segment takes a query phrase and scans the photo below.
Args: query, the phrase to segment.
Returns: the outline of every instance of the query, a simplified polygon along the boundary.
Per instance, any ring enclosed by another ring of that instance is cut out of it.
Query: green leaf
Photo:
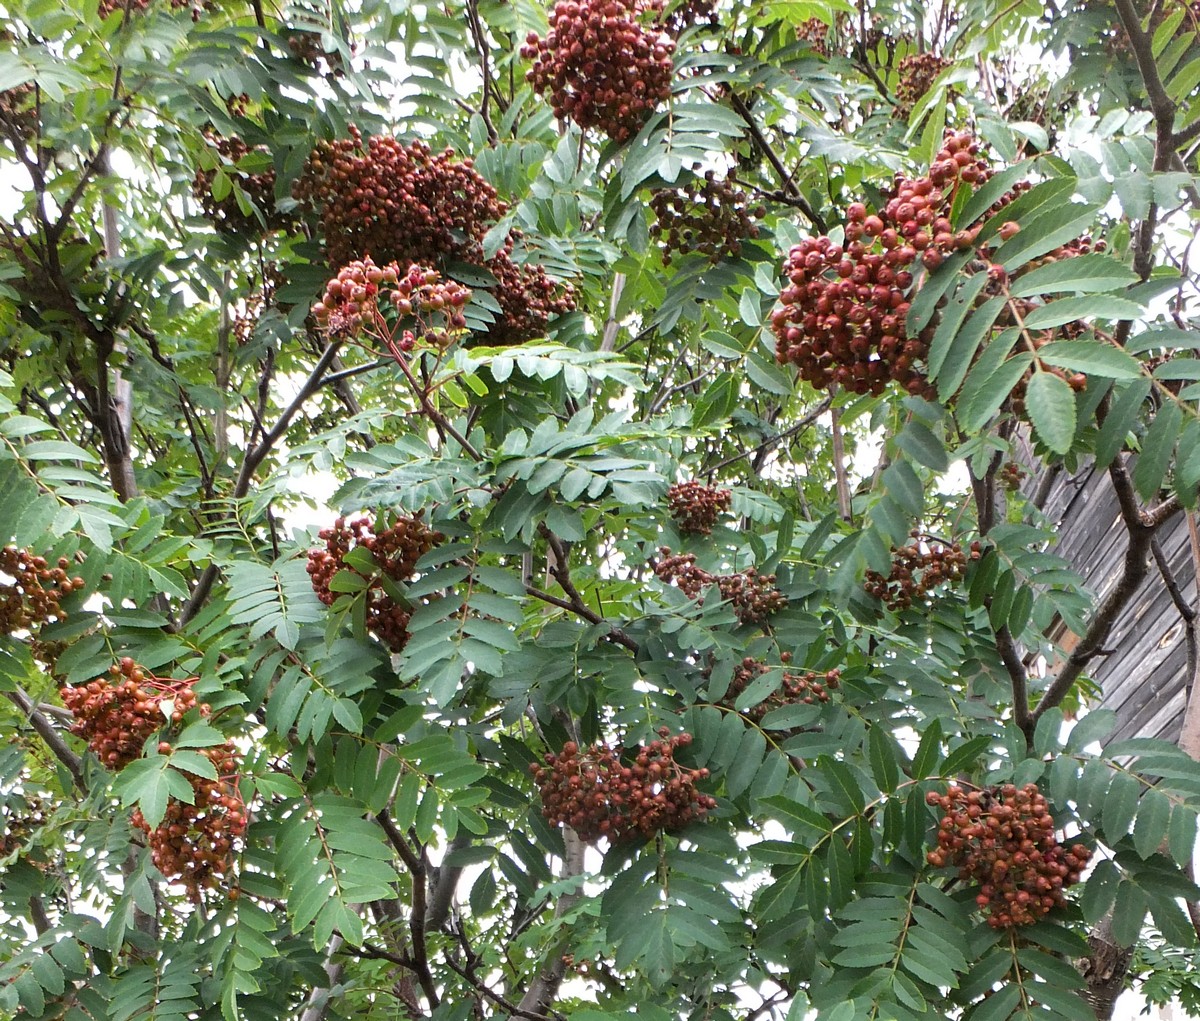
[[[1076,407],[1074,393],[1065,381],[1053,373],[1042,371],[1034,373],[1026,388],[1025,403],[1030,419],[1039,438],[1055,453],[1066,454],[1071,448],[1076,430]]]
[[[1107,255],[1094,253],[1055,261],[1022,274],[1011,282],[1010,291],[1014,297],[1034,297],[1057,292],[1071,292],[1091,294],[1116,290],[1135,283],[1138,278],[1131,269]],[[1099,314],[1085,311],[1084,315]]]
[[[1146,859],[1155,854],[1166,839],[1171,813],[1171,804],[1169,799],[1159,791],[1150,789],[1141,797],[1133,832],[1134,847],[1141,858]]]
[[[1005,300],[996,296],[974,310],[954,339],[951,347],[947,352],[941,374],[938,379],[938,395],[944,401],[948,401],[960,388],[982,342],[992,328],[997,317],[1004,307]]]
[[[1096,214],[1096,206],[1066,202],[1042,211],[1027,222],[1019,221],[1022,230],[1001,245],[992,258],[994,263],[999,264],[1011,274],[1021,266],[1050,252],[1083,234],[1093,225]]]
[[[1103,804],[1102,821],[1104,837],[1107,842],[1114,844],[1127,834],[1133,821],[1142,787],[1137,780],[1125,773],[1117,773],[1113,778]]]
[[[1138,379],[1143,375],[1140,363],[1119,348],[1098,341],[1076,340],[1053,342],[1038,350],[1038,358],[1046,363],[1070,370],[1111,379]],[[1094,301],[1090,298],[1079,301]]]
[[[1163,480],[1172,457],[1182,423],[1183,414],[1179,404],[1169,401],[1161,407],[1150,426],[1142,443],[1142,448],[1133,471],[1133,481],[1138,494],[1145,500],[1151,500],[1163,485]]]
[[[1106,468],[1113,461],[1124,445],[1131,430],[1152,387],[1152,383],[1147,379],[1138,379],[1117,392],[1098,436],[1095,449],[1095,462],[1098,469]]]
[[[942,442],[929,428],[915,420],[908,422],[896,439],[897,445],[919,463],[935,471],[946,471],[949,467],[949,458]]]

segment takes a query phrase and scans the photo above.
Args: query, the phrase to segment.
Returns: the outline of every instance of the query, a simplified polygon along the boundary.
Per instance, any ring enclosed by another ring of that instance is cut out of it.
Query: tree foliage
[[[1197,672],[1197,606],[1160,551],[1162,530],[1192,524],[1200,477],[1193,231],[1200,114],[1200,14],[1187,2],[805,2],[449,1],[90,0],[79,8],[25,0],[9,4],[0,65],[0,145],[8,197],[0,224],[0,703],[11,740],[0,752],[0,1012],[61,1019],[483,1018],[1090,1019],[1099,945],[1133,958],[1149,998],[1196,1000],[1193,856],[1200,806],[1200,749],[1190,705],[1181,741],[1105,742],[1113,721],[1091,678],[1120,614],[1151,571],[1170,589]],[[1120,576],[1093,593],[1057,549],[1045,482],[1089,462],[1105,475],[1123,522]]]

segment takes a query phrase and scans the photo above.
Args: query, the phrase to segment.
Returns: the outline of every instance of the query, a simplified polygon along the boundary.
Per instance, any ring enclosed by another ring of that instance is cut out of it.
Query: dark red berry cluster
[[[967,134],[949,134],[925,178],[897,177],[892,195],[878,214],[870,214],[862,202],[848,206],[844,246],[825,236],[807,239],[791,249],[783,267],[787,283],[780,296],[781,307],[772,314],[772,326],[777,339],[777,360],[798,366],[802,377],[820,390],[837,384],[855,393],[880,393],[890,379],[917,395],[931,392],[922,370],[935,327],[927,326],[917,337],[908,336],[905,324],[917,260],[930,270],[936,269],[950,252],[973,248],[979,227],[955,232],[948,217],[957,191],[964,183],[975,186],[991,175],[986,163],[978,157],[978,144]]]
[[[340,596],[329,587],[333,578],[340,570],[347,569],[361,575],[359,570],[345,566],[345,555],[358,546],[368,550],[378,572],[367,577],[366,627],[394,652],[400,651],[408,640],[407,626],[411,613],[396,603],[384,586],[383,576],[398,582],[413,578],[418,560],[445,537],[432,529],[420,518],[398,515],[389,525],[382,517],[372,521],[365,517],[349,520],[339,517],[331,528],[322,529],[318,536],[326,542],[325,549],[314,549],[309,552],[307,569],[315,592],[325,605],[332,606]]]
[[[942,542],[915,531],[912,535],[914,542],[902,547],[892,547],[892,569],[886,578],[874,571],[867,571],[865,586],[867,592],[880,599],[892,610],[905,610],[916,604],[925,604],[933,592],[943,585],[954,583],[962,578],[970,561],[978,560],[982,554],[981,544],[977,541],[972,543],[968,551],[964,551],[959,544]]]
[[[322,299],[311,308],[316,323],[332,337],[350,339],[366,334],[376,338],[393,337],[393,321],[406,328],[399,345],[402,350],[411,350],[416,341],[421,340],[443,348],[466,329],[466,320],[462,310],[470,299],[471,291],[453,280],[443,281],[437,271],[413,264],[404,273],[394,261],[381,268],[369,256],[348,264],[327,284]]]
[[[656,218],[650,234],[663,240],[664,248],[663,264],[670,265],[673,253],[697,252],[706,256],[714,264],[724,258],[739,256],[743,240],[758,238],[759,231],[754,221],[765,215],[765,208],[761,205],[748,209],[746,194],[727,180],[717,180],[714,171],[707,171],[701,184],[692,182],[680,188],[655,190],[649,202]]]
[[[1008,461],[1003,464],[998,473],[998,479],[1002,487],[1009,492],[1014,492],[1018,491],[1027,474],[1021,465],[1014,461]]]
[[[113,771],[119,771],[141,756],[147,740],[162,729],[181,722],[185,714],[198,704],[193,687],[198,678],[193,677],[182,680],[158,678],[148,673],[128,656],[110,668],[110,677],[102,677],[76,687],[65,686],[59,690],[64,704],[75,718],[70,728],[72,733],[84,739],[103,765]],[[200,715],[208,715],[209,705],[200,704]]]
[[[45,558],[8,545],[0,550],[0,634],[9,634],[35,628],[47,622],[65,620],[66,614],[60,605],[63,599],[84,587],[84,579],[68,574],[71,564],[67,558],[60,558],[53,568]]]
[[[98,13],[103,18],[107,18],[113,14],[119,12],[130,14],[142,13],[153,5],[154,0],[99,0]],[[198,22],[203,13],[215,10],[217,6],[215,0],[170,0],[170,7],[175,10],[189,9],[193,20]]]
[[[168,881],[182,883],[191,901],[199,903],[203,889],[220,887],[222,878],[230,868],[237,842],[245,835],[248,821],[247,810],[238,788],[241,754],[231,740],[222,745],[198,750],[213,763],[216,779],[186,773],[193,790],[193,804],[170,797],[164,817],[158,826],[151,829],[138,808],[132,814],[132,824],[147,835],[154,865]],[[171,746],[163,745],[159,750],[168,754]]]
[[[695,480],[674,484],[668,489],[667,496],[668,511],[682,534],[709,536],[721,513],[730,509],[732,491],[706,485]]]
[[[660,832],[677,831],[716,807],[715,799],[697,790],[697,784],[709,776],[708,770],[683,767],[674,760],[675,750],[690,745],[692,738],[688,732],[671,737],[668,728],[661,728],[657,740],[628,750],[598,742],[581,751],[575,742],[567,742],[559,754],[546,754],[545,765],[533,763],[529,769],[539,789],[544,817],[552,823],[570,826],[585,843],[608,837],[613,843],[637,838],[650,839]]]
[[[823,672],[813,671],[798,673],[785,670],[779,686],[758,703],[743,711],[745,715],[757,723],[773,710],[795,704],[821,704],[829,701],[829,692],[839,688],[841,675],[838,669]],[[731,709],[743,692],[756,680],[772,668],[767,664],[752,657],[746,657],[735,669],[729,688],[721,703]],[[791,661],[790,654],[785,653],[780,657],[785,664]]]
[[[35,99],[36,88],[33,82],[28,82],[0,92],[0,121],[9,137],[14,136],[24,141],[29,141],[37,132],[38,120]]]
[[[493,187],[480,176],[469,159],[460,161],[450,148],[436,154],[420,139],[406,145],[390,135],[365,138],[351,125],[350,138],[317,144],[294,188],[294,197],[319,213],[327,253],[332,265],[340,266],[368,254],[381,263],[393,261],[437,266],[444,257],[462,254],[464,239],[479,240],[506,210]]]
[[[831,46],[832,29],[824,20],[814,17],[801,22],[796,27],[796,36],[798,40],[807,42],[815,53],[824,58],[830,57],[832,51]]]
[[[694,26],[713,29],[719,28],[720,22],[716,0],[683,0],[664,15],[661,20],[662,27],[675,39],[686,30]]]
[[[0,859],[5,858],[27,844],[30,839],[46,822],[49,813],[43,800],[35,795],[26,793],[22,795],[10,795],[0,807]]]
[[[521,50],[521,58],[535,60],[526,77],[538,93],[548,95],[556,117],[573,119],[582,129],[596,128],[618,143],[625,143],[639,131],[655,108],[670,98],[674,41],[656,25],[642,25],[646,14],[661,11],[661,3],[646,4],[640,0],[559,0],[549,12],[550,29],[544,40],[532,31]]]
[[[264,146],[251,147],[237,136],[222,137],[210,131],[205,136],[222,159],[226,174],[235,178],[238,186],[262,216],[261,222],[253,211],[243,212],[232,189],[218,200],[213,193],[213,184],[217,175],[217,169],[198,169],[192,184],[193,194],[200,203],[205,217],[220,231],[232,234],[258,234],[265,226],[267,230],[285,229],[291,222],[291,218],[277,210],[275,196],[276,174],[274,166],[269,165],[256,172],[238,170],[236,164],[251,154],[270,157],[270,150]]]
[[[945,813],[939,823],[936,849],[927,853],[927,861],[935,867],[957,866],[960,878],[979,883],[978,906],[988,914],[988,922],[993,928],[1006,929],[1031,924],[1065,902],[1064,889],[1078,882],[1092,852],[1078,842],[1068,849],[1058,842],[1048,803],[1034,783],[1018,788],[1011,784],[971,792],[952,783],[943,795],[933,790],[926,795],[927,803],[940,808]]]
[[[340,52],[326,50],[323,45],[321,33],[317,31],[295,28],[286,31],[286,42],[290,55],[298,61],[319,72],[326,68],[337,78],[345,74],[344,62]]]
[[[737,573],[726,575],[715,575],[697,566],[695,554],[673,554],[669,548],[660,548],[661,559],[654,566],[655,574],[664,582],[674,584],[691,599],[699,598],[709,586],[716,585],[722,600],[730,603],[739,621],[745,624],[765,624],[770,616],[787,606],[788,600],[775,586],[776,576],[772,574],[760,574],[752,567]]]
[[[952,61],[927,52],[910,54],[900,60],[897,69],[899,78],[895,91],[896,106],[894,112],[895,117],[907,119],[916,105],[930,89],[940,74],[952,65]]]
[[[437,269],[453,259],[485,267],[498,280],[492,291],[505,316],[488,333],[497,343],[513,343],[543,334],[551,317],[575,308],[574,291],[555,284],[538,264],[518,264],[514,258],[515,231],[492,259],[485,259],[482,239],[507,209],[492,186],[475,170],[471,159],[459,160],[450,148],[436,154],[421,140],[405,145],[389,135],[365,139],[353,125],[348,139],[318,144],[292,192],[306,208],[319,213],[329,262],[337,267],[370,256],[379,264],[418,265]]]

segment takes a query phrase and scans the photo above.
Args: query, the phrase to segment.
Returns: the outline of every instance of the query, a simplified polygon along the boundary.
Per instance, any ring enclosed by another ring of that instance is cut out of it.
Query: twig
[[[755,455],[781,443],[807,428],[831,407],[832,397],[826,397],[794,424],[782,432],[754,446],[704,469],[703,474],[714,473],[746,457]]]
[[[12,690],[2,692],[22,713],[53,754],[68,769],[79,791],[87,792],[87,787],[81,759],[68,746],[57,728],[38,708],[34,701],[18,684]]]

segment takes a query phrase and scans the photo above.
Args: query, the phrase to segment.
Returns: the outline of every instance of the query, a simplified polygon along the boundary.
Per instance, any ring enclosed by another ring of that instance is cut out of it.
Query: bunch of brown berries
[[[6,857],[27,844],[32,836],[45,824],[49,813],[45,803],[41,798],[32,794],[11,794],[0,807],[0,858]]]
[[[1017,461],[1008,461],[1003,464],[998,473],[998,478],[1001,485],[1007,492],[1017,492],[1026,476],[1026,472]]]
[[[309,552],[307,571],[318,598],[327,606],[332,606],[341,595],[330,588],[333,577],[341,570],[350,570],[366,579],[366,627],[394,652],[399,652],[408,640],[407,626],[411,613],[392,599],[382,580],[405,581],[414,577],[417,561],[445,537],[432,529],[419,516],[396,515],[389,525],[382,517],[372,521],[365,517],[349,520],[339,516],[331,528],[322,529],[318,536],[326,542],[324,549],[314,549]],[[377,572],[369,576],[345,564],[345,556],[357,546],[369,550]]]
[[[772,574],[759,574],[753,566],[741,572],[725,575],[715,575],[699,567],[694,554],[673,554],[669,548],[663,546],[659,551],[661,559],[654,566],[655,573],[663,582],[675,584],[689,599],[698,599],[709,586],[717,586],[722,601],[729,602],[739,621],[744,624],[764,625],[770,616],[787,606],[788,600],[775,586],[776,576]]]
[[[967,134],[950,134],[944,142],[926,176],[914,179],[897,176],[892,195],[878,214],[870,214],[862,202],[847,207],[844,246],[823,235],[793,245],[783,267],[787,283],[780,295],[781,307],[772,314],[772,326],[777,338],[777,361],[797,365],[803,378],[821,390],[838,384],[855,393],[880,393],[890,379],[917,395],[931,393],[922,368],[935,327],[927,326],[918,336],[909,336],[905,327],[917,260],[929,270],[938,268],[950,252],[972,249],[979,227],[955,231],[948,216],[956,193],[964,183],[975,187],[991,174],[974,140]]]
[[[141,756],[147,739],[169,725],[177,725],[198,702],[193,687],[198,678],[192,677],[181,680],[154,677],[127,656],[110,668],[109,675],[75,687],[65,686],[59,690],[65,706],[75,718],[70,728],[72,733],[84,739],[102,764],[111,771],[119,771]],[[211,710],[207,704],[200,704],[199,713],[206,717]]]
[[[0,580],[0,634],[11,634],[37,627],[42,624],[65,619],[66,615],[61,606],[62,599],[84,587],[83,579],[69,575],[70,560],[60,557],[53,568],[45,558],[12,546],[0,548],[0,579],[8,578],[12,581]]]
[[[683,535],[709,536],[719,519],[720,514],[730,509],[732,491],[707,485],[695,480],[672,485],[667,492],[668,512]]]
[[[405,145],[389,135],[366,138],[352,125],[349,139],[321,143],[312,154],[292,193],[304,206],[319,214],[329,261],[338,266],[369,256],[379,263],[444,268],[447,261],[456,260],[485,267],[497,281],[492,293],[504,314],[488,333],[496,343],[515,343],[544,333],[551,317],[575,308],[574,292],[553,282],[542,267],[534,263],[517,264],[513,247],[520,234],[512,231],[494,257],[484,258],[483,238],[508,208],[468,160],[459,160],[451,148],[436,154],[421,140]]]
[[[683,767],[673,759],[677,748],[689,746],[693,738],[687,732],[671,737],[668,728],[659,729],[659,739],[628,750],[598,742],[581,751],[575,742],[567,742],[558,754],[547,754],[544,765],[534,763],[529,769],[539,789],[543,814],[550,823],[568,825],[587,843],[606,836],[614,843],[638,838],[649,839],[659,833],[677,831],[716,807],[716,799],[697,790],[697,784],[709,776],[708,770]]]
[[[930,52],[909,54],[900,60],[897,69],[899,79],[895,91],[896,105],[893,115],[906,120],[916,105],[928,92],[940,74],[954,63]]]
[[[36,87],[33,82],[27,82],[0,92],[0,123],[4,128],[7,135],[16,137],[27,142],[37,133],[38,118],[35,100]]]
[[[231,740],[222,745],[198,750],[212,762],[217,779],[186,773],[193,790],[193,804],[171,797],[168,801],[164,817],[157,827],[151,829],[138,808],[132,814],[132,824],[147,835],[153,863],[168,881],[182,883],[191,901],[199,903],[203,889],[219,887],[231,864],[236,844],[246,833],[248,814],[238,787],[241,755]],[[170,752],[170,745],[163,745],[159,751]]]
[[[243,194],[255,208],[244,212],[231,187],[219,200],[214,194],[213,187],[218,172],[216,168],[197,170],[192,186],[193,194],[200,204],[204,215],[219,231],[231,234],[255,234],[264,228],[269,231],[284,229],[292,222],[290,217],[278,211],[275,198],[276,170],[270,163],[254,173],[238,169],[237,164],[249,156],[264,159],[270,159],[270,150],[265,146],[250,146],[238,136],[223,137],[210,130],[205,136],[221,158],[227,175],[234,177]]]
[[[412,263],[404,273],[395,262],[380,267],[368,256],[348,264],[327,284],[321,300],[313,306],[312,313],[319,327],[335,338],[356,338],[364,332],[378,337],[391,336],[391,325],[387,320],[384,301],[390,306],[392,317],[403,323],[415,323],[419,332],[407,331],[407,342],[400,346],[410,348],[417,339],[445,348],[467,326],[463,310],[470,298],[470,290],[452,280],[443,280],[437,271]]]
[[[651,235],[664,239],[664,265],[670,265],[673,253],[700,252],[714,264],[725,258],[739,256],[743,240],[757,238],[759,231],[754,221],[765,215],[765,207],[760,205],[748,210],[746,194],[727,180],[717,180],[714,171],[705,172],[703,183],[691,182],[679,188],[655,190],[649,202],[657,220],[651,228]]]
[[[549,96],[556,118],[573,120],[583,129],[597,128],[618,144],[626,142],[640,130],[656,107],[671,96],[673,39],[655,26],[642,26],[643,14],[659,10],[662,4],[646,4],[638,0],[559,0],[549,12],[550,29],[544,40],[532,31],[521,50],[521,58],[535,61],[527,76],[536,92]]]
[[[938,826],[937,849],[927,853],[927,862],[935,867],[958,867],[960,878],[979,883],[978,906],[988,914],[988,923],[996,930],[1031,924],[1065,902],[1064,889],[1078,882],[1092,852],[1078,842],[1069,848],[1059,844],[1048,803],[1034,783],[1019,788],[1012,784],[970,791],[952,783],[943,795],[931,790],[925,800],[945,812]]]
[[[868,593],[882,600],[892,611],[909,609],[915,604],[924,604],[939,586],[954,583],[964,577],[968,563],[980,559],[983,546],[976,540],[965,552],[958,543],[940,541],[914,530],[911,543],[902,547],[892,547],[892,569],[886,578],[874,571],[868,571],[864,587]]]
[[[830,698],[829,692],[837,689],[840,685],[841,674],[838,669],[823,672],[811,671],[800,673],[785,670],[778,687],[761,701],[745,710],[743,714],[758,724],[771,712],[782,707],[799,704],[811,705],[827,703]],[[769,665],[752,657],[747,657],[735,668],[731,683],[720,704],[732,708],[743,692],[756,680],[771,669]],[[781,657],[784,663],[790,662],[791,656],[785,652]]]

